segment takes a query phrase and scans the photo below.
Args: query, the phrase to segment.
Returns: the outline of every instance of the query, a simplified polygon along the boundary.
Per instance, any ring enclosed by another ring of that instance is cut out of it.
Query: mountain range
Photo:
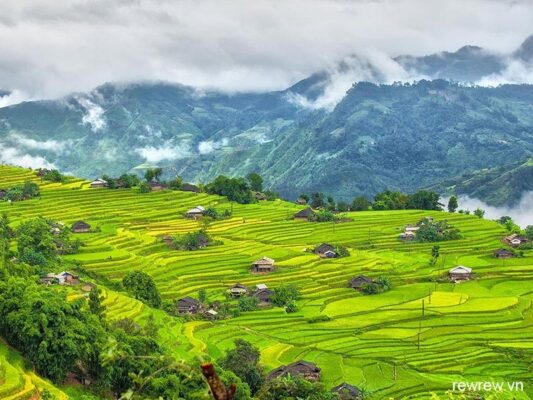
[[[188,181],[205,182],[220,174],[242,176],[249,172],[258,172],[264,176],[266,185],[290,198],[309,191],[323,191],[346,201],[360,194],[370,196],[386,188],[410,191],[426,187],[436,187],[448,192],[460,189],[466,194],[476,194],[496,205],[515,202],[521,191],[533,189],[531,175],[518,175],[526,181],[505,187],[510,192],[503,196],[498,193],[498,181],[482,190],[475,184],[460,184],[462,174],[488,169],[515,168],[533,155],[533,86],[525,84],[486,87],[469,84],[485,77],[504,73],[511,61],[533,66],[533,35],[510,55],[497,55],[474,46],[466,46],[455,52],[447,52],[421,57],[401,56],[394,59],[404,70],[428,78],[409,83],[386,83],[378,65],[364,65],[370,82],[356,82],[333,103],[328,100],[339,73],[349,77],[355,62],[360,69],[362,62],[353,57],[341,62],[334,71],[320,71],[284,90],[265,93],[222,93],[162,82],[123,84],[105,84],[88,93],[78,93],[54,100],[28,101],[0,109],[0,161],[25,166],[46,166],[89,178],[107,174],[116,175],[135,168],[156,165],[163,167],[168,177],[178,174]]]

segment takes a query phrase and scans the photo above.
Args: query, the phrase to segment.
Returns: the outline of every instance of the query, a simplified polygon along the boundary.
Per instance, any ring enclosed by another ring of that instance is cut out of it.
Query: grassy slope
[[[302,358],[317,362],[323,371],[323,380],[329,386],[345,381],[367,387],[379,398],[427,398],[430,390],[440,392],[449,389],[453,381],[467,380],[526,381],[527,394],[519,393],[517,398],[532,398],[531,363],[533,352],[533,315],[532,308],[533,255],[503,262],[490,257],[504,231],[497,224],[466,215],[412,211],[352,213],[353,222],[335,225],[286,220],[299,207],[285,202],[268,202],[252,205],[233,205],[233,219],[215,223],[209,231],[225,244],[196,252],[169,251],[156,237],[197,229],[197,222],[182,219],[182,212],[194,205],[215,205],[220,209],[232,207],[223,198],[179,192],[160,192],[143,195],[127,190],[91,190],[80,180],[67,185],[45,184],[42,188],[42,198],[14,204],[0,203],[0,211],[8,211],[14,225],[27,218],[42,215],[69,223],[81,219],[101,228],[101,232],[78,235],[86,244],[81,253],[69,257],[82,262],[87,269],[111,280],[119,280],[127,271],[141,269],[151,274],[166,300],[195,294],[201,288],[206,288],[209,300],[222,299],[226,288],[237,281],[249,285],[264,283],[274,287],[282,282],[295,282],[303,293],[298,312],[290,315],[277,308],[244,314],[238,318],[213,323],[201,321],[183,323],[122,294],[106,289],[109,318],[132,317],[141,321],[152,311],[161,325],[161,341],[177,356],[187,358],[219,357],[237,337],[245,338],[261,348],[264,365],[270,368]],[[441,244],[441,258],[435,267],[427,265],[432,244],[405,244],[396,240],[401,228],[431,213],[436,219],[447,219],[464,233],[465,239]],[[395,289],[380,295],[364,297],[347,288],[348,278],[361,273],[376,277],[385,273],[393,279]],[[457,263],[473,267],[479,279],[458,285],[430,283],[427,279],[438,276]],[[351,248],[351,257],[335,260],[322,260],[301,250],[324,241],[341,243]],[[248,274],[250,261],[265,255],[276,259],[278,271],[265,277]],[[0,188],[33,176],[26,170],[0,167]],[[322,315],[330,316],[330,321],[311,324],[308,319]],[[425,318],[421,320],[421,303],[424,298],[426,306]],[[417,351],[417,335],[420,329],[421,349]],[[395,363],[397,367],[397,381],[392,380]],[[434,291],[429,305],[428,290]]]

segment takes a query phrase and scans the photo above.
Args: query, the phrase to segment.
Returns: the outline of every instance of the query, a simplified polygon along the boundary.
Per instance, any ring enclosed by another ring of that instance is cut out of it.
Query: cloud
[[[460,209],[468,210],[472,211],[478,208],[485,210],[485,218],[490,219],[497,219],[503,216],[511,216],[513,220],[521,226],[524,227],[528,225],[533,225],[533,191],[528,191],[523,194],[518,204],[513,207],[498,207],[490,206],[478,199],[467,197],[469,196],[459,196],[458,201]]]
[[[29,168],[36,168],[40,167],[49,168],[55,168],[54,164],[47,161],[44,157],[38,156],[34,156],[23,152],[19,149],[11,147],[7,147],[0,143],[0,162],[13,165]]]
[[[500,73],[492,74],[482,78],[477,84],[484,86],[497,86],[503,84],[520,84],[524,83],[533,84],[533,64],[525,62],[521,60],[509,60],[505,69]]]
[[[380,54],[388,58],[402,54],[421,55],[446,50],[453,51],[466,44],[475,44],[503,54],[512,52],[530,33],[533,16],[533,2],[529,0],[394,0],[224,0],[170,1],[80,0],[43,2],[38,0],[2,0],[0,7],[0,89],[17,90],[32,98],[59,97],[71,92],[86,92],[105,82],[127,82],[143,80],[161,80],[182,83],[201,88],[214,88],[226,91],[261,91],[283,89],[314,72],[326,69],[336,62],[350,55]],[[342,75],[322,101],[327,104],[345,89],[349,76]],[[98,129],[99,114],[89,112],[86,121],[94,129]],[[395,66],[390,63],[391,71],[391,78],[395,73]],[[364,74],[364,68],[353,75]]]
[[[173,146],[171,142],[167,142],[159,147],[151,146],[147,146],[140,148],[134,150],[149,163],[156,163],[167,160],[176,160],[185,158],[191,156],[192,152],[188,143],[183,143],[178,145],[174,145]]]
[[[225,138],[220,141],[201,141],[198,145],[198,150],[199,154],[208,154],[225,146],[228,144],[228,139]]]
[[[93,132],[96,132],[105,128],[106,124],[104,117],[105,110],[99,105],[95,103],[91,100],[85,97],[77,97],[76,100],[86,111],[82,118],[82,124],[88,124]]]
[[[60,153],[64,151],[66,147],[71,145],[73,141],[67,140],[61,142],[54,140],[38,141],[24,136],[18,133],[13,133],[9,136],[9,140],[15,143],[20,147],[21,146],[27,149],[40,150],[44,150],[51,151],[56,153]]]
[[[9,106],[15,104],[17,104],[23,101],[29,100],[29,96],[25,94],[19,90],[16,89],[2,96],[0,94],[0,108]]]

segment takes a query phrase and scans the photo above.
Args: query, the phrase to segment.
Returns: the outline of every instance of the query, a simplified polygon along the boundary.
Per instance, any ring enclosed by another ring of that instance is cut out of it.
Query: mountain
[[[455,193],[459,195],[466,194],[472,197],[483,199],[487,204],[495,206],[506,204],[512,206],[516,205],[524,192],[533,191],[533,159],[529,159],[524,162],[516,162],[509,165],[504,165],[463,174],[460,176],[447,180],[431,188],[445,194],[450,194]]]
[[[105,85],[88,94],[78,94],[56,101],[28,102],[0,109],[0,144],[3,162],[20,163],[43,160],[64,171],[87,177],[95,177],[104,173],[119,174],[145,162],[163,166],[169,176],[179,174],[189,181],[207,181],[220,174],[241,175],[255,170],[264,175],[267,185],[289,197],[295,197],[303,191],[320,190],[348,200],[358,194],[371,195],[387,187],[408,191],[433,185],[465,172],[507,164],[512,160],[522,160],[533,155],[533,114],[529,111],[533,100],[533,85],[507,85],[495,88],[472,87],[436,80],[409,84],[379,85],[368,83],[356,83],[332,111],[318,110],[302,107],[292,102],[287,92],[227,95],[216,93],[200,93],[189,87],[159,83],[122,86]]]

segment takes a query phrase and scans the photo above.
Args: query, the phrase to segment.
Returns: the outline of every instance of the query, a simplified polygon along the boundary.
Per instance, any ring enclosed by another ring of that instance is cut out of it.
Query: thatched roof
[[[312,209],[313,208],[308,207],[308,208],[301,210],[295,214],[294,213],[294,218],[307,218],[316,214],[315,213]]]

